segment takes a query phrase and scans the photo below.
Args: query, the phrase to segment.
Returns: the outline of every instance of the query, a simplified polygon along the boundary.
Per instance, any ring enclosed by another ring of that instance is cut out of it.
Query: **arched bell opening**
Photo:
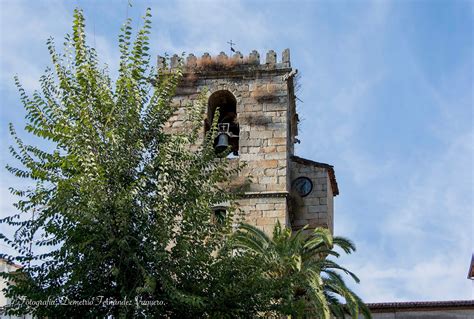
[[[216,92],[215,92],[209,97],[208,104],[208,115],[205,124],[205,132],[209,131],[214,120],[214,117],[218,110],[219,117],[217,121],[216,127],[218,134],[214,142],[215,152],[220,154],[226,150],[229,150],[234,156],[238,156],[239,152],[239,125],[237,121],[237,103],[236,99],[232,93],[226,90],[221,90]]]

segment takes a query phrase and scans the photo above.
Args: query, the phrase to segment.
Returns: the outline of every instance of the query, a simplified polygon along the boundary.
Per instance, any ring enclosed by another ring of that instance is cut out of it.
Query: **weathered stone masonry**
[[[228,57],[223,53],[214,58],[205,53],[200,59],[191,54],[186,58],[183,79],[178,87],[173,102],[176,106],[184,106],[198,99],[200,92],[206,91],[209,103],[207,111],[207,125],[211,123],[217,107],[231,114],[230,122],[238,123],[238,138],[234,137],[238,155],[230,161],[245,162],[247,165],[236,179],[237,184],[250,175],[252,181],[244,197],[239,200],[240,209],[245,213],[247,221],[270,233],[277,220],[296,229],[308,224],[310,228],[321,226],[333,229],[333,196],[337,195],[338,191],[332,166],[307,160],[294,156],[294,143],[296,142],[298,118],[295,105],[294,84],[294,76],[297,71],[291,68],[289,49],[283,52],[281,61],[277,61],[276,53],[272,50],[267,53],[265,63],[260,63],[260,54],[254,51],[244,58],[238,51],[233,57]],[[313,189],[307,196],[301,197],[292,188],[292,181],[299,176],[306,176],[312,181]],[[167,129],[173,132],[185,129],[186,114],[184,107],[180,107],[171,119]],[[170,60],[170,68],[164,65],[164,58],[158,57],[158,67],[171,71],[178,66],[179,57],[175,54]]]

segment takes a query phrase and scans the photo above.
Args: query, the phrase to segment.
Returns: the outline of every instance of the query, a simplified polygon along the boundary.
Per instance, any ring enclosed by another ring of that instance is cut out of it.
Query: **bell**
[[[224,151],[228,148],[229,144],[229,135],[225,133],[220,133],[217,138],[217,142],[215,148],[216,152],[220,153]]]

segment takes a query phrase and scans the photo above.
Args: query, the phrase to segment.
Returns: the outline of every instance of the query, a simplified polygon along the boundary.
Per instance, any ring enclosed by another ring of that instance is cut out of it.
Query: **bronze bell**
[[[229,135],[226,133],[219,133],[218,137],[217,138],[217,142],[215,148],[216,152],[220,153],[226,150],[229,146]]]

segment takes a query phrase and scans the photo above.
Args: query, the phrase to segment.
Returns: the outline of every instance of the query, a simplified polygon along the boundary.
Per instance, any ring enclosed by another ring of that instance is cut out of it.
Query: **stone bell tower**
[[[333,230],[333,197],[339,193],[332,166],[294,156],[294,145],[298,140],[298,116],[295,103],[294,80],[297,70],[291,68],[290,53],[288,49],[283,51],[281,60],[277,60],[277,54],[272,50],[266,54],[265,62],[261,64],[259,52],[253,51],[245,57],[237,51],[231,58],[222,53],[212,58],[207,52],[200,59],[191,54],[184,61],[183,81],[178,86],[173,103],[180,105],[185,105],[197,99],[200,92],[207,90],[207,118],[202,128],[207,131],[215,122],[214,115],[219,114],[217,121],[218,130],[223,133],[216,138],[215,147],[230,150],[230,161],[237,163],[245,161],[246,165],[240,174],[240,179],[250,176],[252,181],[244,195],[238,202],[240,209],[244,212],[247,222],[258,226],[266,232],[271,233],[277,220],[282,224],[297,229],[307,224],[311,228],[322,226]],[[168,128],[172,131],[184,130],[185,110],[181,107],[171,119]],[[180,63],[178,55],[174,55],[170,61],[171,72]],[[167,68],[162,57],[158,57],[158,68]]]

